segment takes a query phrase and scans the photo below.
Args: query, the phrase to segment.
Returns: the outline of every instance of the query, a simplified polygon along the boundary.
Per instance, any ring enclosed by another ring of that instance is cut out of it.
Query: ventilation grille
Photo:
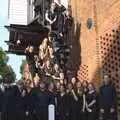
[[[81,82],[83,80],[88,80],[88,66],[86,65],[81,65],[79,70],[78,73],[78,78]]]

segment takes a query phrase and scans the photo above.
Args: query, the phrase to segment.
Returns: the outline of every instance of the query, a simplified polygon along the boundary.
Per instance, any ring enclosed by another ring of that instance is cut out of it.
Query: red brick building
[[[70,0],[70,4],[72,8],[72,12],[74,19],[74,28],[73,41],[72,39],[74,49],[73,50],[72,54],[73,58],[74,58],[73,63],[77,63],[78,66],[79,64],[78,75],[79,79],[83,80],[83,79],[96,82],[98,86],[102,78],[102,75],[104,72],[110,75],[108,76],[112,79],[116,86],[119,100],[120,94],[120,13],[120,1],[118,0]],[[120,104],[119,102],[118,100],[118,104]]]

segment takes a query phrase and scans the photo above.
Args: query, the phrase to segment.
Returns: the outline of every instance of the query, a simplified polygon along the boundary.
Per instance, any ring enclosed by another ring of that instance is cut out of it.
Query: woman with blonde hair
[[[48,56],[48,40],[49,39],[45,38],[42,43],[39,47],[39,58],[43,60]]]

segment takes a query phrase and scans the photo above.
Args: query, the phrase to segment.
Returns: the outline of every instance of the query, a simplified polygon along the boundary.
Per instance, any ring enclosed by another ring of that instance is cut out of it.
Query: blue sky
[[[4,48],[3,49],[3,50],[7,50],[8,48],[8,47],[4,41],[7,40],[9,40],[9,32],[4,28],[5,27],[3,26],[8,24],[8,0],[1,0],[0,7],[0,47]],[[24,60],[24,57],[23,56],[19,56],[10,54],[9,55],[8,54],[9,58],[8,64],[10,64],[15,72],[17,76],[17,79],[20,79],[21,75],[19,71],[20,70],[20,66],[23,58]]]

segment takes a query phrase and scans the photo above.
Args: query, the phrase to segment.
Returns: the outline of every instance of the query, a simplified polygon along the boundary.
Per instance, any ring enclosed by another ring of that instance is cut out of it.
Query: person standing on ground
[[[103,85],[100,87],[99,94],[99,101],[100,115],[100,119],[105,120],[116,120],[116,114],[115,116],[116,112],[116,91],[114,86],[111,82],[108,75],[104,75],[103,81]]]

